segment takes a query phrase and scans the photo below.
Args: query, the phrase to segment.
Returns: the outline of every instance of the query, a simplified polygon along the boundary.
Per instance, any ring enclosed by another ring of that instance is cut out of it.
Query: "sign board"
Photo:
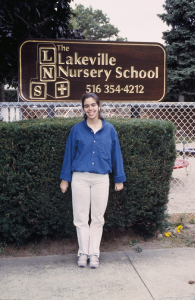
[[[71,101],[80,100],[83,94],[87,92],[97,93],[101,100],[106,101],[128,101],[141,102],[162,101],[166,94],[166,52],[163,46],[157,43],[119,42],[98,41],[76,40],[44,40],[27,40],[22,43],[19,48],[19,84],[20,96],[23,101]]]

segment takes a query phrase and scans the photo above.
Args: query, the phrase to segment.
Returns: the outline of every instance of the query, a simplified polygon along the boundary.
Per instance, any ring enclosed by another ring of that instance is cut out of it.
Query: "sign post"
[[[51,102],[68,101],[79,101],[83,93],[90,92],[97,93],[101,100],[106,101],[124,101],[141,102],[162,101],[166,94],[166,52],[163,46],[157,43],[118,42],[98,41],[76,40],[47,40],[27,40],[22,43],[19,48],[19,84],[20,96],[23,101],[47,101]]]

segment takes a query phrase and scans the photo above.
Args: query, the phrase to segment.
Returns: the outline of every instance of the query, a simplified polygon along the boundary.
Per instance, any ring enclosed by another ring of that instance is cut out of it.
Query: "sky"
[[[87,7],[92,6],[93,9],[98,9],[102,10],[105,15],[106,13],[110,20],[110,24],[114,25],[120,30],[119,35],[124,38],[126,37],[128,41],[133,42],[156,42],[164,44],[164,40],[162,38],[162,32],[170,29],[157,15],[165,12],[163,8],[163,4],[165,3],[165,0],[121,0],[117,1],[109,0],[74,0],[71,5],[74,9],[75,4],[81,4]]]

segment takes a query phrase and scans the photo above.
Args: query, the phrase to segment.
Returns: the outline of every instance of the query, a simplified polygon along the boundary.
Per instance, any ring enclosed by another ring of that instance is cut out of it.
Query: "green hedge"
[[[59,177],[61,170],[66,140],[72,126],[82,120],[76,119],[39,119],[8,123],[0,122],[0,164],[1,168],[0,177],[0,236],[4,241],[22,244],[37,236],[47,236],[63,232],[67,237],[75,234],[75,229],[72,223],[72,208],[70,187],[67,193],[62,194],[59,187],[60,183]],[[151,234],[156,230],[162,228],[165,219],[166,206],[168,199],[169,186],[174,163],[176,157],[175,142],[175,127],[171,122],[154,120],[142,120],[138,119],[130,120],[109,119],[116,129],[119,136],[127,179],[124,190],[120,192],[114,192],[114,184],[111,175],[111,183],[109,201],[106,213],[105,229],[133,226],[144,234]]]
[[[10,90],[5,90],[5,102],[17,102],[18,100],[18,98],[17,91],[12,91],[14,90],[8,91]]]

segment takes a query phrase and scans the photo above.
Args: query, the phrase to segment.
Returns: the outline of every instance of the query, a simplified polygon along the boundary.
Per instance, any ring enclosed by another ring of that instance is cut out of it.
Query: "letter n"
[[[40,65],[40,81],[42,81],[47,82],[56,81],[56,66],[54,65]]]

